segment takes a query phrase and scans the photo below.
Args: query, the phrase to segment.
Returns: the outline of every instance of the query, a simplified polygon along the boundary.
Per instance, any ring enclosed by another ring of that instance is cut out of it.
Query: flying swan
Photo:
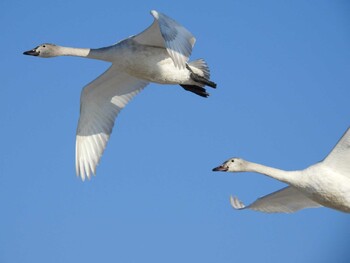
[[[178,84],[186,90],[203,97],[209,96],[204,86],[215,88],[216,84],[209,80],[210,76],[209,68],[203,59],[188,62],[195,42],[194,36],[185,28],[169,17],[154,10],[150,12],[154,18],[152,25],[139,34],[125,39],[114,45],[97,49],[65,47],[46,43],[22,54],[46,58],[60,56],[75,56],[101,60],[113,63],[108,70],[83,88],[81,95],[80,114],[76,137],[76,173],[83,181],[96,173],[96,168],[110,136],[117,115],[135,95],[151,82],[163,84]]]
[[[273,213],[279,212],[290,213],[306,208],[323,206],[335,209],[344,212],[350,213],[350,127],[348,129],[327,157],[322,161],[300,171],[286,171],[265,166],[260,164],[249,162],[239,158],[232,158],[228,160],[221,165],[213,169],[213,171],[236,172],[255,172],[263,174],[288,184],[289,186],[258,199],[250,205],[246,206],[237,198],[231,196],[230,201],[234,209],[250,209],[263,212]]]

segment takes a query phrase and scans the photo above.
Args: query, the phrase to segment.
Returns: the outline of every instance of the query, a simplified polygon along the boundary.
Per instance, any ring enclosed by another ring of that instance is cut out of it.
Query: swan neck
[[[106,61],[112,62],[115,54],[114,54],[113,50],[115,50],[111,47],[102,47],[104,48],[93,49],[89,49],[88,58],[96,59]]]
[[[60,47],[60,52],[62,56],[72,56],[83,57],[101,60],[108,61],[111,59],[107,59],[110,57],[108,53],[108,48],[100,48],[98,49],[82,48],[64,47]]]
[[[62,56],[73,56],[84,57],[88,57],[89,53],[90,53],[90,49],[88,48],[80,48],[64,47],[60,47],[60,52]]]
[[[247,162],[247,171],[252,172],[260,173],[278,180],[289,184],[294,184],[298,182],[298,178],[300,174],[300,171],[287,171],[267,166],[251,162]]]

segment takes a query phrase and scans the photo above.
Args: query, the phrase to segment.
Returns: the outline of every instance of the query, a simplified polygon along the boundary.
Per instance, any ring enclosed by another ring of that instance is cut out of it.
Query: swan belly
[[[120,54],[113,63],[118,65],[119,69],[134,77],[152,82],[163,84],[185,84],[192,83],[190,77],[190,73],[186,68],[182,69],[177,69],[166,49],[159,47],[145,46],[137,44],[128,40],[128,43],[124,45],[120,50]]]
[[[125,71],[129,74],[135,77],[157,83],[164,84],[180,84],[188,82],[190,79],[189,72],[185,69],[177,69],[174,64],[170,57],[164,57],[159,56],[155,57],[152,57],[145,60],[140,59],[134,63],[130,63]]]

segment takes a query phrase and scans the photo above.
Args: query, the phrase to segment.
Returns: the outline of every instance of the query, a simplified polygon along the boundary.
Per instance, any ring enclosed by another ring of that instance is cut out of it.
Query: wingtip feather
[[[245,208],[246,207],[242,201],[241,201],[236,197],[230,196],[230,203],[233,208],[237,210],[241,210]]]
[[[153,17],[157,19],[159,18],[159,15],[157,11],[155,10],[151,10],[150,12]]]

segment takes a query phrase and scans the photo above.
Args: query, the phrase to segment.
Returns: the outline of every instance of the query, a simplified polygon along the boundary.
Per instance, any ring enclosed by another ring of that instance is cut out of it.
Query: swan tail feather
[[[187,65],[187,69],[192,72],[191,73],[191,79],[198,83],[202,86],[206,85],[213,88],[216,88],[217,84],[211,81],[210,80],[210,71],[208,66],[204,59],[199,59],[189,62]]]

